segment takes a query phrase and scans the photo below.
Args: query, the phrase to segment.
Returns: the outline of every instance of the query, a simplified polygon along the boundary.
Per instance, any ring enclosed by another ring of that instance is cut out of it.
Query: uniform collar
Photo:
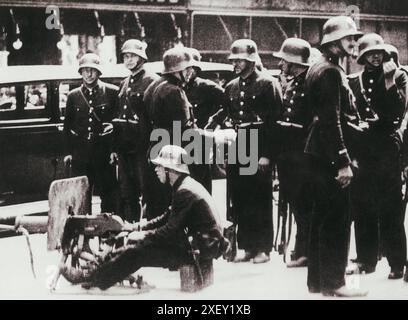
[[[98,80],[96,86],[95,85],[92,89],[88,89],[84,84],[82,84],[82,88],[81,88],[84,94],[89,95],[96,95],[98,91],[101,86],[101,82],[102,81]]]
[[[187,174],[183,174],[179,176],[175,182],[172,187],[172,188],[174,194],[178,189],[184,180],[184,179],[188,177],[188,175]]]
[[[130,73],[130,79],[136,80],[140,78],[145,72],[144,66],[141,66],[137,71],[135,74]]]
[[[258,71],[255,67],[254,70],[248,77],[244,79],[241,77],[239,77],[239,83],[242,85],[248,85],[252,83],[259,75],[260,71]]]
[[[171,74],[166,74],[162,76],[171,83],[180,87],[183,87],[183,82],[178,78],[174,75],[170,73]]]

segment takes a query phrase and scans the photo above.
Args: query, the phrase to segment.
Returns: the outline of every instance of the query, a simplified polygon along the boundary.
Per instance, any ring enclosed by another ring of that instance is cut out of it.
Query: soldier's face
[[[125,53],[124,55],[123,53],[123,58],[124,64],[127,69],[132,70],[137,67],[137,66],[142,59],[142,58],[135,54],[131,53]]]
[[[373,66],[376,67],[380,66],[383,62],[384,56],[383,51],[379,50],[373,50],[375,51],[370,51],[365,54],[365,58],[368,63]]]
[[[352,55],[355,48],[356,44],[355,36],[351,35],[346,37],[345,37],[340,40],[340,43],[344,51],[350,56]]]
[[[98,80],[99,76],[99,71],[93,68],[87,67],[83,67],[85,68],[81,68],[81,75],[83,79],[83,80],[86,84],[90,85],[94,83]]]
[[[278,65],[280,69],[284,75],[290,75],[289,72],[290,72],[290,68],[289,64],[286,60],[282,59],[281,59]]]
[[[155,171],[158,178],[160,182],[164,184],[165,182],[166,184],[166,173],[164,167],[160,165],[158,165],[155,167]]]
[[[239,76],[240,75],[249,69],[249,63],[247,60],[241,59],[233,59],[231,62],[234,68],[234,70],[235,74]]]

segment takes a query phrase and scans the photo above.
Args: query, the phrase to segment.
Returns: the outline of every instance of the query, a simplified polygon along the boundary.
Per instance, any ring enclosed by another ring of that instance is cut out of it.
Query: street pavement
[[[122,285],[117,285],[105,291],[97,289],[85,290],[80,286],[72,285],[61,277],[56,292],[50,292],[49,285],[59,260],[59,253],[55,251],[49,252],[46,248],[46,234],[36,234],[30,236],[37,279],[33,278],[26,239],[22,236],[0,239],[0,300],[9,299],[48,299],[52,300],[67,299],[124,299],[147,300],[276,300],[289,299],[294,300],[337,299],[309,293],[306,286],[307,268],[288,269],[283,262],[282,256],[272,251],[270,262],[264,264],[242,263],[229,263],[221,258],[214,262],[214,285],[192,294],[180,291],[180,283],[179,272],[158,268],[142,268],[137,274],[142,275],[144,280],[156,287],[148,292],[139,292],[126,282]],[[399,300],[408,298],[408,284],[400,280],[387,280],[389,269],[385,258],[378,263],[377,271],[373,274],[348,276],[346,280],[348,285],[354,287],[361,287],[369,290],[369,296],[360,299],[372,299]],[[214,196],[225,225],[225,180],[216,180],[214,184]],[[355,257],[354,246],[354,239],[352,235],[350,254],[350,258]],[[293,247],[295,229],[289,247]]]

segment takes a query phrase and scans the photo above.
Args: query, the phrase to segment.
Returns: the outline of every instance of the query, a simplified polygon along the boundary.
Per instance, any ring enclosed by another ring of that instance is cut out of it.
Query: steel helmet
[[[126,41],[125,41],[121,49],[121,54],[128,53],[133,53],[146,60],[148,59],[146,53],[147,44],[139,40],[135,39],[130,39]]]
[[[383,51],[386,56],[389,56],[389,52],[386,48],[383,38],[378,34],[374,33],[368,33],[359,39],[358,44],[359,54],[357,58],[357,62],[360,64],[364,64],[364,60],[363,58],[366,53],[372,51]]]
[[[309,66],[308,61],[310,54],[311,48],[310,44],[306,41],[302,39],[296,38],[287,38],[283,43],[279,52],[273,53],[273,56],[283,59],[288,62],[297,64],[305,66]]]
[[[345,16],[337,16],[332,18],[331,18],[324,24],[323,29],[323,39],[322,37],[321,45],[342,39],[343,38],[351,35],[354,36],[361,36],[362,32],[358,31],[355,23],[351,17]]]
[[[201,63],[200,64],[202,57],[200,53],[197,49],[193,48],[184,48],[188,50],[193,59],[194,65],[194,67],[196,67],[202,70]]]
[[[150,161],[156,165],[160,165],[164,167],[181,173],[190,174],[188,167],[183,161],[183,157],[187,157],[187,153],[182,147],[175,145],[164,145],[160,151],[158,156]]]
[[[102,75],[102,72],[100,66],[100,59],[98,55],[94,53],[87,53],[83,55],[79,60],[78,72],[81,73],[81,69],[87,67],[92,68],[98,70]]]
[[[173,73],[182,71],[189,67],[196,65],[188,49],[181,47],[176,47],[178,48],[173,48],[166,51],[163,56],[164,70],[162,73],[163,74]]]
[[[228,58],[230,60],[237,59],[241,59],[256,63],[257,61],[258,51],[256,43],[252,40],[248,39],[239,39],[235,41],[234,41],[230,48],[231,53]]]

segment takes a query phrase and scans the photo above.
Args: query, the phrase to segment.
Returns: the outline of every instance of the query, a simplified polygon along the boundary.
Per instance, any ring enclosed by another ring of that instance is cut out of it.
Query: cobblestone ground
[[[139,272],[148,283],[157,287],[145,293],[138,293],[136,289],[129,287],[126,283],[122,286],[118,285],[106,291],[101,291],[97,289],[85,290],[78,286],[71,285],[63,279],[60,280],[57,290],[52,293],[47,288],[59,258],[58,252],[47,252],[46,247],[46,235],[31,235],[31,240],[37,276],[34,280],[30,267],[28,251],[25,238],[21,236],[0,239],[0,299],[103,299],[178,300],[205,300],[209,299],[220,300],[253,300],[296,299],[323,299],[321,295],[308,293],[306,285],[307,268],[293,269],[287,269],[277,252],[272,253],[270,262],[256,265],[249,262],[240,264],[228,263],[221,259],[214,262],[214,284],[200,292],[192,293],[185,293],[180,291],[180,281],[178,272],[171,272],[166,269],[154,268],[143,268]],[[387,280],[389,269],[384,258],[379,264],[374,274],[348,277],[346,282],[351,286],[360,286],[369,290],[369,295],[363,299],[408,299],[408,284],[400,280]],[[225,182],[221,180],[214,183],[214,192],[221,214],[225,216],[224,202],[225,196]],[[354,241],[352,236],[350,258],[354,257]]]

